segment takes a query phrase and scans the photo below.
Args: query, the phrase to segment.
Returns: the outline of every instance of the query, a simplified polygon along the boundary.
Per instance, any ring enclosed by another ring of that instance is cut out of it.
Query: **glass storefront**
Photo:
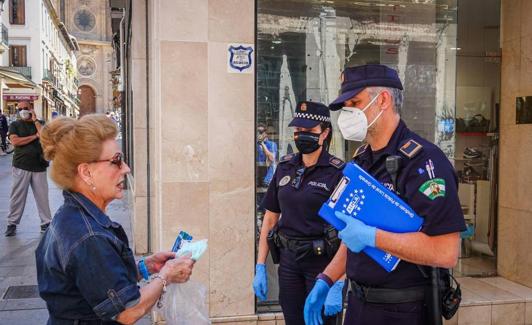
[[[382,0],[376,1],[318,0],[257,0],[257,81],[256,120],[258,134],[256,180],[257,204],[257,222],[259,230],[263,214],[258,206],[268,185],[279,158],[296,150],[293,140],[293,131],[287,127],[293,116],[297,101],[308,100],[329,104],[337,96],[341,85],[340,72],[347,67],[373,63],[385,64],[397,70],[404,86],[404,103],[401,115],[409,128],[438,145],[455,165],[465,189],[460,194],[465,212],[470,232],[463,235],[462,260],[475,257],[476,252],[483,256],[494,255],[494,200],[490,200],[495,190],[493,184],[496,161],[495,137],[488,136],[496,131],[495,112],[499,102],[500,77],[499,32],[499,1],[472,0],[462,7],[457,0]],[[336,125],[337,112],[332,112],[334,135],[330,151],[342,159],[349,160],[360,143],[344,141]],[[278,293],[275,266],[268,265],[271,304],[275,302]],[[466,274],[473,269],[459,265],[456,271]],[[494,261],[482,259],[482,263],[494,265]],[[478,213],[485,213],[480,223]],[[486,267],[478,272],[484,275]],[[478,226],[482,227],[482,233],[478,233]]]

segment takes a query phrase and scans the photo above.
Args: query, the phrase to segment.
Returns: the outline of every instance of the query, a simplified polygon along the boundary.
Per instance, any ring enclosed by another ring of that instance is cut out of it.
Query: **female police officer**
[[[281,159],[261,206],[266,210],[261,232],[255,278],[253,286],[258,299],[265,300],[267,295],[267,284],[265,262],[269,249],[272,249],[272,258],[276,249],[280,249],[279,284],[280,289],[279,298],[286,325],[304,325],[303,309],[306,296],[312,288],[319,274],[331,260],[339,245],[339,241],[334,231],[318,214],[320,207],[329,197],[342,176],[344,162],[328,153],[332,132],[328,107],[319,103],[301,102],[297,104],[295,117],[289,125],[295,128],[294,137],[298,153],[286,155]],[[337,314],[341,309],[343,281],[336,284],[328,283],[332,287],[326,303],[326,314]],[[329,317],[326,323],[335,324],[335,318]],[[275,245],[268,246],[270,240],[273,236]]]

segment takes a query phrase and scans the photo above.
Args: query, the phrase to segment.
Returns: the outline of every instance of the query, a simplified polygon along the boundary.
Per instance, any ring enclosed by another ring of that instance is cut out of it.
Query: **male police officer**
[[[366,65],[345,69],[342,78],[341,94],[328,108],[341,111],[337,122],[344,138],[353,141],[367,141],[355,153],[353,160],[383,184],[400,195],[425,220],[421,231],[401,234],[389,232],[369,226],[358,220],[339,213],[336,215],[348,225],[339,234],[343,244],[336,256],[319,278],[306,300],[305,315],[308,324],[319,324],[322,305],[331,284],[346,272],[351,286],[345,324],[400,325],[430,324],[425,296],[430,279],[423,270],[425,265],[451,269],[456,264],[459,250],[459,232],[466,229],[457,194],[457,179],[452,165],[438,147],[409,130],[399,115],[402,104],[402,84],[395,71],[383,65]],[[361,252],[366,246],[379,248],[402,259],[395,270],[388,273],[369,257]],[[393,176],[386,167],[386,159],[393,156],[400,157],[402,168]]]

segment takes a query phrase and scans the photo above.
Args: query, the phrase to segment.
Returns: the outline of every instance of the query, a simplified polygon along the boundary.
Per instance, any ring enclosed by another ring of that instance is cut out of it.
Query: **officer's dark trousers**
[[[306,298],[314,286],[316,276],[324,270],[332,258],[325,256],[318,256],[312,255],[304,258],[296,263],[294,252],[282,248],[281,253],[280,263],[278,271],[280,292],[279,293],[279,300],[283,312],[286,325],[305,325],[304,318],[304,306]],[[326,325],[332,325],[336,324],[336,317],[324,319]]]
[[[418,302],[395,304],[385,304],[365,303],[357,297],[351,292],[348,296],[348,305],[344,322],[344,325],[430,325],[426,319],[426,310],[424,302]]]

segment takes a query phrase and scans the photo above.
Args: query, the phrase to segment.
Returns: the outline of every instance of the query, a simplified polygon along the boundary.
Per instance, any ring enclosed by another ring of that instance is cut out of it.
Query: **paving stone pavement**
[[[41,298],[3,300],[4,294],[9,286],[22,285],[37,285],[34,252],[41,238],[38,213],[35,202],[30,189],[24,213],[20,224],[17,228],[17,235],[13,237],[5,237],[4,233],[7,223],[7,217],[9,206],[9,199],[11,183],[11,155],[6,156],[0,156],[0,281],[0,325],[45,325],[49,316],[44,302]],[[126,197],[124,200],[116,201],[109,206],[108,213],[113,220],[121,223],[131,239],[130,206]],[[51,212],[53,216],[63,201],[61,190],[49,179],[49,195]],[[136,324],[146,325],[152,323],[148,315]]]

